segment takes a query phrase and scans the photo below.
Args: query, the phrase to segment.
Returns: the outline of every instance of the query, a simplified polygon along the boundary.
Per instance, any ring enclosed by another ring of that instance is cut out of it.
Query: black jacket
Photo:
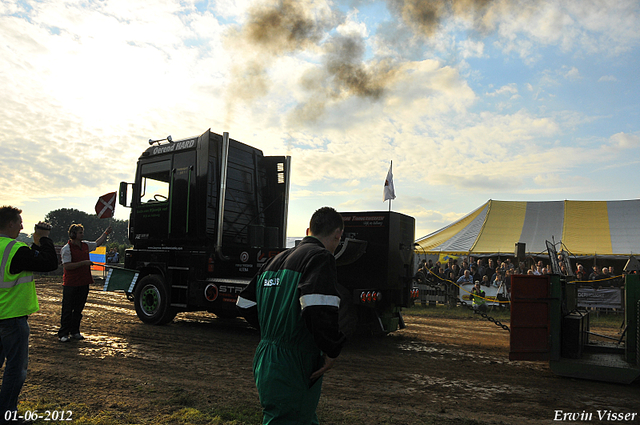
[[[58,269],[58,258],[52,240],[47,237],[40,238],[40,245],[32,244],[32,247],[22,247],[17,250],[10,264],[10,273],[15,274],[25,271],[46,272]]]

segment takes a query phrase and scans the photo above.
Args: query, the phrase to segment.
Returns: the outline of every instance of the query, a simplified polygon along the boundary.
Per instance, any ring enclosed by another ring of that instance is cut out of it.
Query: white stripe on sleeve
[[[319,294],[308,294],[300,297],[300,302],[302,310],[310,306],[330,306],[334,307],[339,308],[340,303],[340,299],[338,296]]]

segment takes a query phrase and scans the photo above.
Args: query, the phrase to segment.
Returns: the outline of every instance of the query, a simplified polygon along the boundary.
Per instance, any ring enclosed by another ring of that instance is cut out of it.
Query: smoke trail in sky
[[[492,17],[496,10],[505,6],[506,2],[487,0],[386,0],[390,10],[415,32],[427,36],[433,36],[443,21],[454,16],[468,19],[474,22],[475,29],[483,31],[490,26]]]
[[[355,96],[377,102],[384,97],[387,89],[395,80],[398,70],[407,59],[397,56],[365,58],[366,44],[362,34],[344,34],[337,30],[338,26],[345,22],[345,17],[335,4],[309,0],[269,0],[255,4],[249,9],[246,23],[231,34],[234,43],[242,43],[243,50],[252,52],[234,69],[230,92],[234,97],[249,101],[268,93],[270,85],[267,70],[279,56],[308,50],[322,56],[320,68],[307,72],[299,83],[308,93],[308,100],[294,108],[295,121],[303,122],[317,119],[324,112],[327,102]],[[437,33],[444,20],[457,17],[470,21],[473,29],[480,32],[492,31],[496,18],[507,10],[512,0],[385,0],[390,14],[397,20],[396,26],[406,26],[417,39],[432,36]]]
[[[305,122],[314,121],[323,114],[328,102],[345,99],[352,96],[356,96],[374,101],[381,99],[385,93],[385,87],[392,82],[396,72],[396,65],[393,61],[381,59],[377,60],[364,61],[365,47],[364,39],[357,35],[335,35],[323,45],[324,55],[324,62],[321,69],[315,69],[305,75],[302,81],[302,86],[310,93],[307,101],[298,105],[293,114],[293,122]]]
[[[314,9],[306,1],[286,0],[280,0],[273,4],[257,4],[250,9],[248,21],[242,30],[242,36],[249,42],[271,54],[279,54],[306,49],[318,43],[327,31],[335,27],[340,20],[339,14],[329,9]]]

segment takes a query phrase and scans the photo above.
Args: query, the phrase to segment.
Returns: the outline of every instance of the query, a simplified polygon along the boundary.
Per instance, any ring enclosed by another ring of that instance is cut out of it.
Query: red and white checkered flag
[[[113,217],[114,212],[115,208],[115,203],[117,192],[111,192],[100,197],[95,207],[96,215],[97,213],[98,218],[109,218]]]

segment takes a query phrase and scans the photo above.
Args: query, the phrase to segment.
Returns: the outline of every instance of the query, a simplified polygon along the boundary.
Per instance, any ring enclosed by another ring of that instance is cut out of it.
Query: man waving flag
[[[393,180],[392,167],[392,160],[390,166],[384,185],[383,199],[383,203],[384,202],[388,200],[391,200],[396,198]]]

